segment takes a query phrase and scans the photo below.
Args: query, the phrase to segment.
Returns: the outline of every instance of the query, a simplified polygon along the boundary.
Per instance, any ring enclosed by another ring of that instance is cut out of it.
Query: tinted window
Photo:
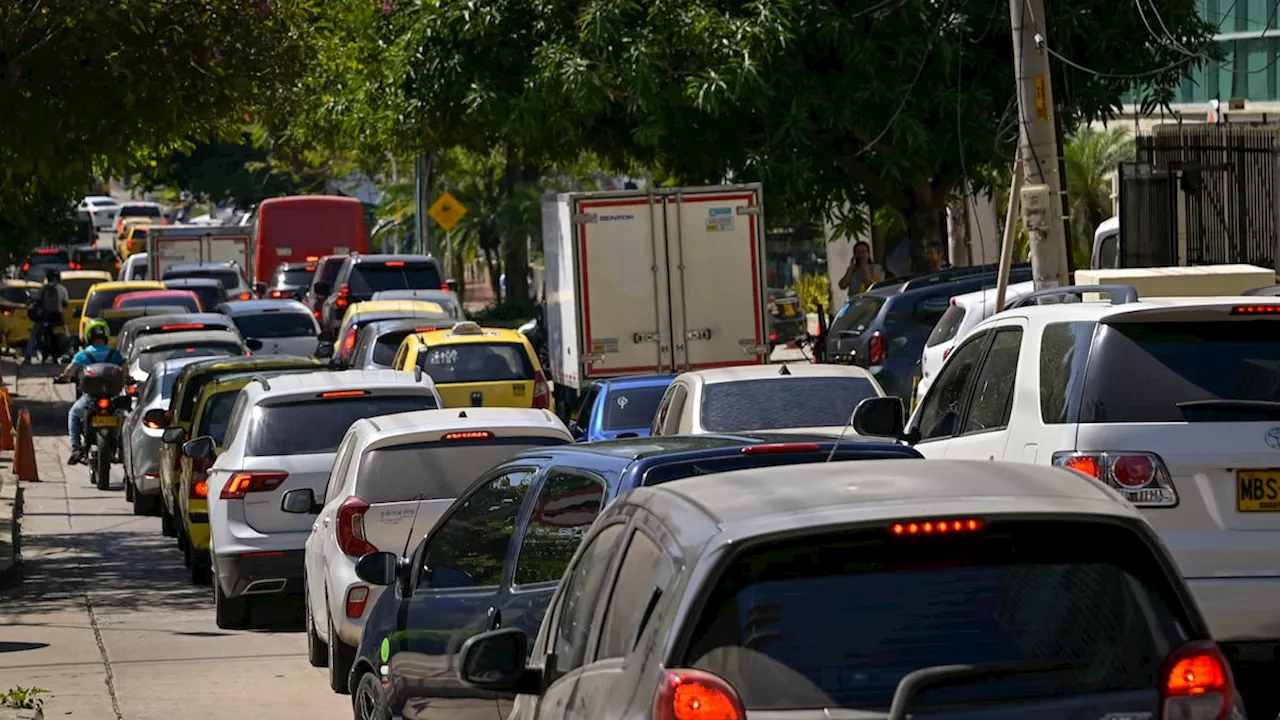
[[[636,387],[612,390],[606,397],[603,412],[603,429],[610,430],[648,428],[666,389],[665,385],[660,387]]]
[[[858,335],[874,322],[885,302],[885,298],[880,296],[860,295],[855,297],[843,306],[832,323],[830,331],[836,333],[846,332]]]
[[[1178,408],[1180,402],[1235,400],[1280,402],[1280,323],[1270,320],[1250,320],[1246,321],[1129,323],[1099,326],[1089,362],[1079,420],[1086,423],[1263,421],[1277,418],[1275,409],[1214,406]]]
[[[114,250],[102,248],[98,249],[88,248],[74,250],[72,254],[73,259],[77,262],[86,263],[113,263],[116,259],[116,255]]]
[[[239,345],[220,343],[209,343],[196,345],[160,348],[152,351],[141,353],[136,360],[137,366],[140,370],[149,373],[156,364],[165,360],[181,358],[212,357],[238,355],[243,352]]]
[[[277,286],[287,286],[298,287],[308,285],[314,275],[314,267],[310,270],[303,268],[285,270],[277,273],[274,279],[273,284]]]
[[[926,347],[932,347],[954,339],[962,323],[966,313],[966,308],[956,305],[948,308],[937,322],[934,327],[926,342]]]
[[[162,297],[152,296],[126,296],[119,298],[114,307],[119,308],[128,308],[161,303],[181,308],[187,312],[196,313],[202,312],[203,308],[194,296],[184,294],[180,295],[166,295]]]
[[[386,333],[377,337],[374,344],[371,361],[379,366],[388,367],[394,367],[394,361],[396,353],[403,339],[413,332],[411,329]]]
[[[87,297],[90,288],[94,285],[104,281],[100,279],[81,279],[75,278],[69,279],[63,278],[61,282],[67,290],[69,299],[74,300],[82,300]]]
[[[802,464],[827,461],[830,452],[829,448],[810,452],[767,453],[745,455],[735,450],[735,454],[709,458],[669,462],[651,467],[644,474],[640,484],[649,486],[700,475],[712,474],[744,469]],[[837,450],[832,459],[836,461],[864,459],[868,457],[867,451],[858,449],[856,442],[845,442]],[[918,457],[915,453],[881,453],[877,451],[875,458]]]
[[[498,476],[456,506],[456,510],[443,520],[429,539],[418,586],[437,589],[497,585],[501,580],[504,560],[516,525],[518,515],[533,474],[525,469]]]
[[[150,206],[132,206],[126,205],[121,208],[118,214],[119,218],[138,217],[161,217],[162,213],[158,207]]]
[[[578,556],[576,564],[566,573],[562,586],[551,643],[556,654],[555,670],[557,674],[565,673],[584,665],[594,612],[598,606],[598,600],[605,588],[611,561],[620,548],[625,524],[617,523],[601,529],[589,542]]]
[[[496,382],[530,380],[534,377],[533,367],[523,345],[512,343],[467,343],[437,347],[420,354],[418,359],[419,367],[437,383]]]
[[[617,579],[604,615],[597,659],[623,657],[631,651],[675,573],[675,566],[660,546],[638,529],[633,534],[617,574]]]
[[[564,440],[536,437],[507,437],[490,439],[417,443],[377,449],[364,453],[358,469],[356,494],[370,504],[408,501],[420,496],[425,500],[457,498],[485,472],[526,449],[565,444]]]
[[[231,412],[239,393],[239,389],[229,391],[211,395],[204,406],[199,426],[194,436],[212,436],[219,448],[223,445]]]
[[[102,311],[112,307],[116,299],[123,295],[130,293],[142,292],[141,289],[126,290],[124,289],[118,289],[114,290],[100,290],[96,292],[87,301],[83,312],[84,316],[92,318],[96,317],[100,317]]]
[[[249,434],[248,456],[270,456],[334,452],[352,423],[357,419],[436,408],[433,396],[422,394],[407,395],[378,395],[366,397],[323,399],[255,407]]]
[[[433,263],[408,263],[402,266],[390,266],[378,263],[360,263],[353,268],[348,281],[351,287],[350,293],[361,295],[368,295],[385,290],[408,289],[439,289],[442,285],[441,276]]]
[[[264,339],[294,337],[302,336],[313,337],[317,335],[316,323],[310,313],[286,312],[273,312],[269,313],[247,314],[235,314],[232,319],[242,335],[247,338]]]
[[[950,437],[955,433],[958,415],[962,408],[972,372],[981,358],[990,336],[988,332],[983,332],[966,340],[944,365],[937,378],[921,402],[917,426],[920,432],[920,440],[938,439]]]
[[[807,427],[844,426],[858,403],[863,399],[879,395],[872,383],[866,379],[853,377],[797,377],[794,376],[709,384],[703,390],[702,423],[711,432],[737,432],[772,429]]]
[[[582,474],[553,470],[539,493],[522,541],[515,570],[514,584],[521,585],[560,580],[582,538],[600,511],[604,496],[603,481]]]
[[[32,266],[60,264],[63,265],[69,264],[69,253],[62,250],[51,252],[42,252],[34,254],[29,257],[27,262]]]
[[[813,536],[750,548],[733,561],[714,582],[702,619],[683,631],[692,640],[684,665],[718,674],[739,690],[748,711],[838,707],[885,713],[903,675],[922,668],[951,665],[1045,662],[1072,664],[1070,671],[1025,675],[921,691],[913,697],[912,708],[1005,703],[1113,691],[1147,691],[1154,707],[1161,665],[1168,650],[1187,640],[1185,612],[1159,562],[1139,535],[1115,524],[1037,522],[994,524],[974,536],[953,535],[945,541],[897,539],[883,530]]]
[[[1022,329],[1003,329],[997,331],[983,365],[977,377],[973,396],[961,434],[980,432],[1002,428],[1008,424],[1014,392],[1020,348],[1023,335]]]
[[[1084,370],[1096,324],[1092,322],[1073,322],[1048,324],[1042,334],[1039,360],[1041,417],[1046,424],[1075,422],[1079,407],[1078,398]]]
[[[235,270],[220,270],[198,269],[175,272],[167,269],[163,276],[164,280],[183,278],[205,278],[217,280],[225,291],[234,290],[240,286],[240,276]]]
[[[914,319],[918,322],[932,328],[951,307],[949,296],[944,295],[923,298],[914,305],[912,312]]]
[[[6,302],[18,304],[26,304],[30,298],[30,292],[34,292],[21,287],[9,286],[0,290],[0,294]]]
[[[226,302],[226,294],[219,283],[214,285],[201,285],[185,287],[181,287],[181,289],[194,293],[200,301],[202,307],[206,309],[211,309],[221,303]]]
[[[331,284],[335,280],[339,270],[343,264],[344,258],[335,258],[321,261],[318,272],[318,281],[326,282]]]

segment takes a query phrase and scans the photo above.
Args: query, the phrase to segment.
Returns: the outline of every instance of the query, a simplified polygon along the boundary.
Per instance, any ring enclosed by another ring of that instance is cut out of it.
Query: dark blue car
[[[641,375],[595,381],[587,387],[577,411],[571,418],[569,428],[578,442],[592,442],[632,437],[648,437],[653,417],[665,391],[675,377],[674,375]]]
[[[456,670],[457,652],[470,636],[498,627],[521,627],[530,638],[536,636],[556,586],[585,533],[604,505],[625,491],[694,476],[746,468],[848,460],[921,457],[913,448],[891,442],[852,438],[838,443],[830,436],[790,434],[755,434],[748,436],[705,435],[632,439],[530,450],[489,470],[460,496],[408,559],[380,552],[361,559],[357,570],[365,580],[395,586],[382,594],[368,617],[350,678],[356,720],[388,720],[399,715],[409,720],[503,720],[512,706],[509,696],[498,696],[459,682]]]

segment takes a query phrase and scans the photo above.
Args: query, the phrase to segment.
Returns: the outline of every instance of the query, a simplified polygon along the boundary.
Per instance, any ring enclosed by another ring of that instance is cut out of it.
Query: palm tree
[[[1085,267],[1089,264],[1094,232],[1100,223],[1112,216],[1112,193],[1111,176],[1122,162],[1132,161],[1135,154],[1135,141],[1127,130],[1119,125],[1099,130],[1089,126],[1082,126],[1071,138],[1065,148],[1066,183],[1072,232],[1071,245],[1076,267]]]

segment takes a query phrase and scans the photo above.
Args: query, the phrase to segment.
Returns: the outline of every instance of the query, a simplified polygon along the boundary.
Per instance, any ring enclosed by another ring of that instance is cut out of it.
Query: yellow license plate
[[[91,419],[91,427],[115,427],[119,426],[119,418],[113,415],[103,415],[101,416],[93,416]]]
[[[1271,469],[1267,470],[1237,471],[1237,507],[1239,512],[1280,512],[1280,469]]]
[[[790,305],[782,305],[782,314],[787,317],[795,316],[795,308]]]

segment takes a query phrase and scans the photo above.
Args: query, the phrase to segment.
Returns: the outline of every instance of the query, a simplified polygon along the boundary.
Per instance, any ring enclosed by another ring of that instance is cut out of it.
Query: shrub
[[[813,273],[799,276],[795,288],[804,312],[808,314],[816,313],[819,307],[827,308],[831,301],[830,280],[826,274]]]

